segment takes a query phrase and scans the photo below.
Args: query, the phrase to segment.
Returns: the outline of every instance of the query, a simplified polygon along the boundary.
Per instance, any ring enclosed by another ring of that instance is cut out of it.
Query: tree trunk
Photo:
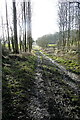
[[[20,51],[22,51],[22,45],[21,36],[21,34],[19,38],[20,44]]]
[[[13,19],[14,31],[14,40],[15,46],[14,53],[19,53],[18,45],[17,32],[17,22],[16,9],[15,0],[13,0]]]
[[[78,35],[78,61],[80,65],[80,6],[79,8],[80,4],[79,2],[78,5],[78,22],[79,26]]]
[[[25,51],[26,53],[26,12],[25,7],[26,9],[26,3],[24,1],[23,5],[24,3],[24,22],[25,26],[24,33],[24,41]]]
[[[3,45],[5,48],[6,41],[5,43],[4,32],[4,27],[3,22],[3,18],[1,16],[2,22],[2,33]]]
[[[9,29],[8,18],[7,5],[7,1],[6,3],[6,17],[7,29],[7,35],[8,39],[7,37],[8,41],[8,47],[11,52],[10,42],[9,35]]]
[[[28,47],[28,51],[31,52],[32,46],[32,41],[31,28],[31,3],[32,2],[28,1],[28,14],[27,27],[28,25],[27,34],[27,39]]]

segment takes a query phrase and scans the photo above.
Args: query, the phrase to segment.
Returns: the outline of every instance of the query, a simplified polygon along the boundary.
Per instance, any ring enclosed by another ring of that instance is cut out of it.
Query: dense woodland
[[[35,42],[32,37],[32,4],[31,0],[22,0],[22,2],[16,1],[17,0],[12,0],[12,3],[9,5],[7,0],[5,0],[5,14],[1,18],[1,29],[0,44],[0,48],[2,45],[2,61],[0,59],[0,63],[2,62],[2,68],[0,65],[0,76],[2,70],[2,120],[80,120],[80,0],[59,0],[57,5],[58,9],[58,20],[59,32],[52,34],[48,34],[38,38]],[[1,110],[0,113],[1,115]]]

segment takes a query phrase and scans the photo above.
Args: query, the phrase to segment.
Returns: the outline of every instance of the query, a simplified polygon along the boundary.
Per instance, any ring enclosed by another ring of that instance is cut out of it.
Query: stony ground
[[[23,83],[22,88],[21,85],[17,88],[19,88],[17,95],[14,95],[14,100],[11,100],[11,105],[13,105],[8,108],[9,109],[13,107],[14,109],[13,108],[13,112],[14,110],[13,119],[10,115],[8,119],[2,119],[5,120],[79,120],[80,118],[80,88],[79,83],[75,82],[75,80],[73,80],[68,76],[54,64],[48,59],[46,59],[37,49],[35,53],[37,55],[36,66],[35,70],[34,71],[34,77],[29,81],[28,79],[28,82],[24,82],[25,78],[23,81],[24,85]],[[8,110],[6,114],[7,115],[10,110]],[[7,109],[4,109],[4,115],[6,110]],[[25,96],[18,96],[20,95],[24,94],[23,95]],[[11,95],[9,98],[13,98]],[[21,76],[17,76],[18,78]],[[21,77],[20,80],[21,82]],[[5,96],[4,98],[6,98]],[[22,73],[23,75],[23,72]],[[24,76],[23,77],[24,79]],[[5,102],[5,99],[4,100]]]

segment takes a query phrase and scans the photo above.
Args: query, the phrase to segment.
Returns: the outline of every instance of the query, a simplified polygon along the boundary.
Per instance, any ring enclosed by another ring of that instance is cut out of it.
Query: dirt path
[[[40,52],[43,57],[50,62],[55,65],[57,65],[55,66],[59,68],[58,69],[61,73],[62,71],[62,73],[64,77],[65,84],[67,84],[76,91],[76,93],[80,92],[79,88],[80,80],[80,76],[77,75],[68,71],[62,66],[47,56],[45,55],[41,52]],[[79,90],[79,91],[78,92],[78,90]]]
[[[42,74],[43,70],[40,68],[42,63],[38,55],[38,59],[37,63],[38,61],[37,65],[35,78],[34,85],[33,95],[30,100],[30,105],[29,106],[30,110],[29,108],[29,114],[31,117],[32,118],[35,120],[42,120],[44,117],[44,120],[49,120],[49,116],[50,118],[48,111],[47,110],[45,98],[46,93],[45,93],[44,89],[45,85],[44,87],[44,82],[42,78]]]
[[[30,98],[30,104],[29,102],[27,110],[28,112],[29,117],[30,115],[31,120],[70,120],[79,120],[80,118],[80,112],[79,114],[80,109],[79,86],[74,82],[67,76],[54,64],[48,59],[46,59],[38,50],[36,53],[38,57],[37,62],[37,67],[35,73],[36,71],[35,80],[33,86],[32,94]]]

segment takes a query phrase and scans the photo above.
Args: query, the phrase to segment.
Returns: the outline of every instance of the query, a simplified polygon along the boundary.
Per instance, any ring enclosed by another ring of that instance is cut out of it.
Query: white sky
[[[52,34],[58,31],[57,15],[57,1],[59,0],[32,0],[33,7],[32,8],[32,15],[33,13],[32,22],[32,30],[33,38],[37,39],[36,38],[46,34]]]
[[[57,15],[57,1],[59,0],[31,0],[32,2],[32,35],[34,40],[43,35],[48,34],[53,34],[58,31]],[[2,14],[5,14],[5,12],[2,6],[2,4],[3,6],[5,2],[4,2],[5,0],[0,0],[0,6],[1,10],[0,8],[0,14],[2,11]],[[9,1],[8,4],[9,5],[12,0],[6,0],[8,1]]]

